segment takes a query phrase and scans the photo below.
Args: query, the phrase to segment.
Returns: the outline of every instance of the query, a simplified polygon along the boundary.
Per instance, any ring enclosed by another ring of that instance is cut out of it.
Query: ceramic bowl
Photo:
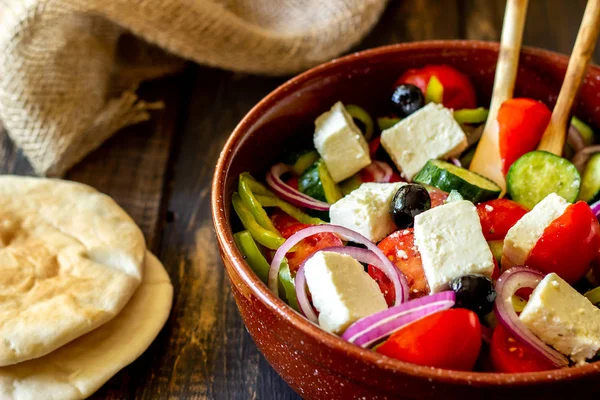
[[[307,399],[472,398],[574,398],[600,393],[600,362],[574,368],[534,373],[512,374],[461,372],[419,366],[386,357],[350,344],[310,323],[272,294],[247,265],[234,244],[232,232],[240,228],[231,207],[231,194],[236,189],[238,175],[245,170],[262,179],[266,170],[294,143],[312,141],[314,119],[337,101],[359,104],[375,114],[384,108],[394,82],[405,69],[432,64],[450,64],[469,76],[477,89],[480,104],[489,104],[498,52],[497,43],[470,41],[431,41],[388,46],[352,54],[316,67],[288,81],[260,101],[237,126],[224,147],[217,164],[212,187],[212,212],[220,251],[240,313],[253,339],[270,364],[296,392]],[[526,96],[541,100],[553,107],[567,66],[568,56],[526,47],[521,54],[515,97]],[[576,114],[598,128],[600,123],[600,68],[591,66],[576,106]]]

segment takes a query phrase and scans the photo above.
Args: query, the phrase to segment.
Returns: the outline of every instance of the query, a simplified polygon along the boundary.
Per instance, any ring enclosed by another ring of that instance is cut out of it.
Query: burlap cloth
[[[135,95],[139,82],[175,71],[183,65],[179,57],[203,64],[242,72],[273,75],[293,74],[336,56],[358,42],[373,26],[382,12],[387,0],[0,0],[0,119],[14,141],[29,159],[36,172],[42,175],[60,175],[121,128],[149,119],[149,110],[162,107],[161,103],[145,103]],[[158,47],[178,56],[169,56]]]

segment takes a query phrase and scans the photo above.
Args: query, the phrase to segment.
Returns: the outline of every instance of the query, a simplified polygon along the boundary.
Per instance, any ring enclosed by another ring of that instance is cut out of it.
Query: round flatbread
[[[161,263],[149,252],[146,257],[143,282],[129,302],[115,318],[101,327],[41,358],[5,367],[0,367],[0,399],[23,400],[43,399],[48,400],[58,399],[63,400],[86,398],[97,390],[121,369],[131,363],[143,353],[156,337],[168,318],[172,303],[173,289],[168,275]]]
[[[141,282],[145,245],[143,234],[130,217],[110,198],[85,185],[59,180],[6,176],[0,177],[0,367],[40,357],[93,330],[115,317],[129,300]]]

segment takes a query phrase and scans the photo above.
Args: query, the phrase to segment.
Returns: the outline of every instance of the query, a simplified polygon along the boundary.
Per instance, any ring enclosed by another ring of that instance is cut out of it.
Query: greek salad
[[[514,98],[503,103],[498,113],[499,151],[506,182],[506,193],[494,182],[468,169],[489,111],[478,106],[475,89],[467,76],[449,65],[432,65],[404,72],[391,87],[388,108],[372,114],[358,105],[335,103],[314,121],[313,147],[290,150],[267,172],[264,183],[243,172],[231,201],[243,228],[233,236],[244,259],[275,295],[313,323],[351,343],[394,358],[421,365],[458,370],[513,372],[541,371],[578,365],[598,359],[600,355],[600,186],[600,148],[590,127],[574,116],[562,158],[536,149],[552,114],[546,105],[532,98]]]

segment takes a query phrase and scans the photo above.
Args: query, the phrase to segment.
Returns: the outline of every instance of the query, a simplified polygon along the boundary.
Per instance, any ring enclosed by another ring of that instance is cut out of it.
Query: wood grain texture
[[[150,244],[166,267],[176,288],[173,309],[166,326],[148,351],[112,379],[92,398],[99,399],[292,399],[299,398],[271,368],[258,351],[243,325],[230,292],[229,283],[217,253],[209,206],[210,181],[218,154],[228,135],[249,109],[284,80],[244,75],[195,66],[179,77],[159,81],[145,86],[143,97],[150,100],[161,98],[166,99],[167,109],[155,114],[151,122],[124,130],[70,172],[67,177],[90,184],[115,197],[142,227]],[[404,41],[459,38],[499,40],[504,4],[503,0],[391,0],[381,22],[355,50]],[[549,1],[530,1],[524,44],[565,52],[571,50],[586,0],[553,0]],[[3,173],[31,174],[32,170],[20,152],[16,151],[4,134],[0,132],[0,168]]]

